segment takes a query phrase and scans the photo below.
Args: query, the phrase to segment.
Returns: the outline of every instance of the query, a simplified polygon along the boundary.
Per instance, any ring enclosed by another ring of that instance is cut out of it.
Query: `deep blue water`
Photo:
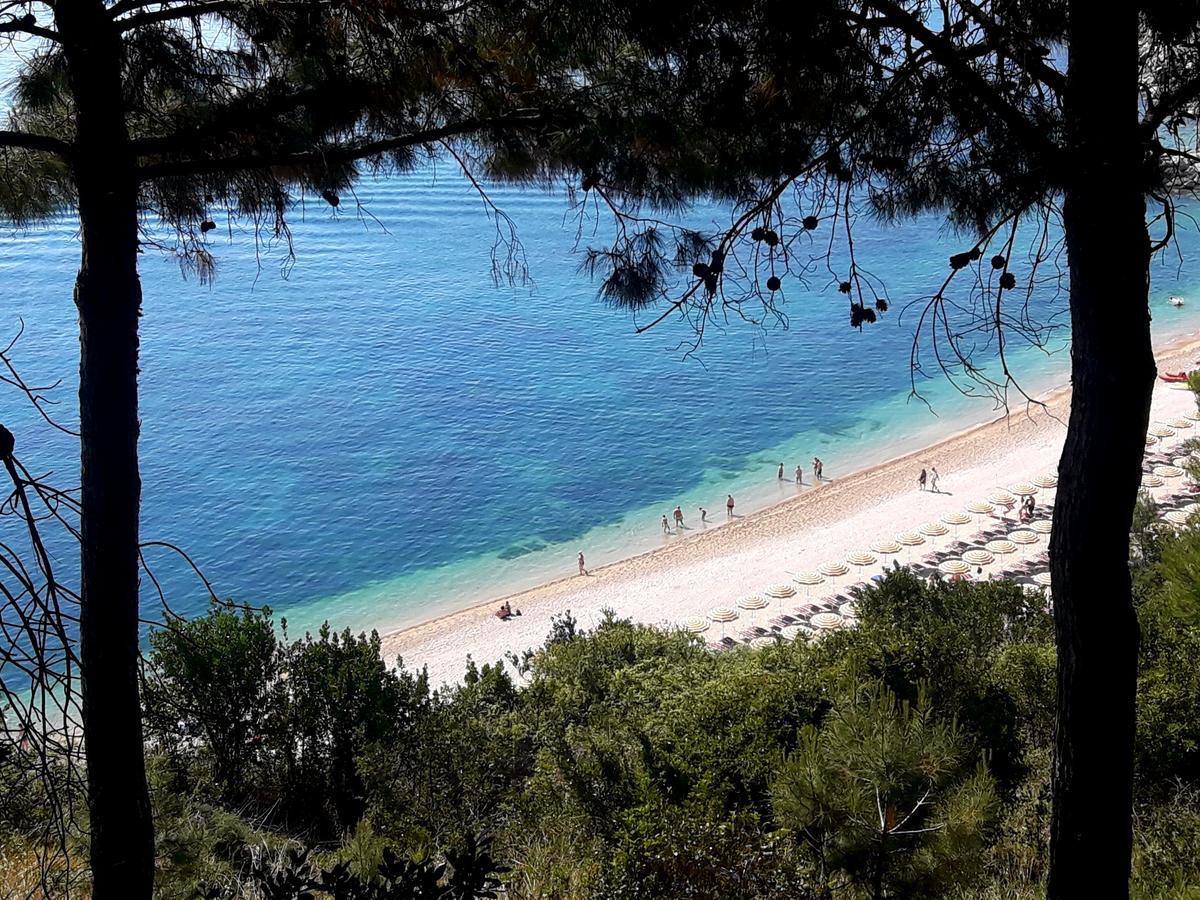
[[[361,197],[383,226],[312,204],[294,220],[297,259],[285,278],[278,249],[257,259],[251,234],[213,232],[220,267],[214,285],[183,278],[175,262],[148,249],[141,266],[144,289],[142,404],[143,534],[179,542],[191,552],[222,595],[273,606],[309,626],[327,616],[349,625],[401,622],[573,569],[575,551],[583,548],[594,565],[659,542],[658,516],[678,502],[719,508],[728,489],[755,505],[771,502],[777,456],[791,466],[819,453],[833,476],[992,414],[987,401],[965,401],[936,379],[927,385],[940,419],[920,404],[906,402],[911,323],[896,314],[904,302],[933,291],[962,240],[942,239],[935,218],[892,229],[862,223],[857,238],[859,255],[888,283],[894,311],[860,334],[847,328],[844,300],[818,276],[810,292],[791,285],[786,306],[791,328],[759,332],[741,325],[709,333],[698,359],[685,359],[677,344],[691,333],[678,321],[637,337],[630,318],[603,305],[579,268],[575,228],[561,196],[498,188],[496,198],[517,223],[533,281],[513,288],[493,283],[489,259],[493,231],[469,185],[444,170],[362,185]],[[0,238],[1,336],[27,324],[13,357],[31,381],[64,379],[59,414],[71,421],[78,342],[70,290],[79,251],[72,223]],[[33,469],[55,469],[57,484],[75,484],[76,449],[39,422],[15,391],[0,392],[0,417],[17,435],[19,453]],[[1196,328],[1200,291],[1172,263],[1156,266],[1154,292],[1158,336]],[[178,611],[201,610],[204,593],[182,564],[156,554],[156,569]],[[1026,353],[1017,360],[1035,388],[1064,380],[1066,357]],[[1043,319],[1060,309],[1048,289],[1034,303]],[[1163,302],[1173,292],[1195,298],[1180,312]],[[1185,258],[1199,247],[1194,231],[1180,236]]]

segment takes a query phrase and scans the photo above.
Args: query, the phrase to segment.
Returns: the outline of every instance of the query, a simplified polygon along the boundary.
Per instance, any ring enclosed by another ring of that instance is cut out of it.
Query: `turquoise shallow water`
[[[698,359],[684,359],[677,345],[688,333],[678,322],[637,337],[630,319],[596,300],[596,286],[579,273],[574,229],[562,197],[502,188],[495,196],[518,226],[533,282],[513,288],[495,286],[490,275],[491,228],[468,185],[445,170],[362,185],[361,196],[381,225],[312,205],[295,218],[296,263],[283,278],[281,253],[267,250],[259,267],[249,233],[216,241],[220,273],[211,287],[182,277],[174,262],[148,251],[144,258],[143,405],[144,534],[184,544],[222,595],[270,605],[302,628],[329,618],[340,626],[400,625],[573,571],[580,548],[594,566],[661,544],[659,517],[680,502],[691,519],[704,504],[715,519],[729,490],[744,511],[782,498],[773,470],[822,456],[832,477],[912,449],[995,414],[990,402],[962,398],[938,378],[923,385],[935,411],[907,399],[911,322],[896,314],[905,301],[931,292],[960,242],[941,238],[934,219],[892,229],[862,224],[857,250],[889,287],[894,311],[860,334],[846,327],[844,302],[833,289],[792,287],[786,304],[791,327],[762,333],[740,326],[710,332]],[[61,415],[70,421],[78,345],[70,291],[78,250],[72,224],[0,237],[1,330],[28,326],[14,359],[32,381],[63,379]],[[0,419],[17,433],[19,451],[32,469],[55,470],[57,483],[74,483],[76,449],[37,421],[19,396],[0,392]],[[1200,322],[1200,284],[1172,263],[1156,265],[1153,291],[1158,338],[1195,330]],[[203,590],[182,563],[158,554],[152,561],[175,607],[186,614],[203,609]],[[1066,355],[1025,350],[1014,359],[1027,387],[1037,391],[1065,381]],[[1062,310],[1048,289],[1033,304],[1043,318]],[[1180,237],[1186,260],[1200,245],[1188,230]],[[1164,303],[1176,292],[1194,299],[1180,311]]]

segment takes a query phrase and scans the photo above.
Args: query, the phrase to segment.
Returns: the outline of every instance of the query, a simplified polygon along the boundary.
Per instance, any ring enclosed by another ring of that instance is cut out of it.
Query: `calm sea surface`
[[[221,595],[272,607],[303,628],[328,619],[352,627],[406,624],[483,598],[572,572],[580,548],[593,566],[661,544],[659,517],[677,503],[717,511],[731,490],[744,511],[782,498],[774,469],[823,457],[834,478],[995,415],[988,400],[966,400],[936,378],[924,386],[937,414],[907,398],[913,319],[897,315],[904,302],[931,293],[946,273],[946,257],[966,243],[940,236],[936,219],[891,229],[862,223],[857,240],[861,259],[888,284],[894,311],[860,334],[847,328],[844,300],[818,276],[809,291],[791,284],[785,309],[791,328],[711,330],[697,359],[685,359],[677,344],[690,333],[677,321],[637,337],[631,319],[604,306],[579,267],[575,227],[562,196],[502,188],[494,196],[517,224],[533,281],[513,288],[494,285],[488,255],[494,233],[469,185],[446,170],[363,184],[360,194],[378,223],[314,204],[295,214],[296,261],[285,278],[278,249],[256,254],[252,234],[214,232],[219,272],[212,286],[182,278],[176,263],[148,249],[141,263],[144,291],[142,402],[145,537],[179,542],[194,556]],[[0,236],[0,336],[27,324],[13,357],[30,382],[62,380],[58,415],[72,422],[78,346],[71,286],[79,252],[73,223]],[[1156,264],[1152,291],[1157,338],[1193,331],[1200,320],[1200,280],[1187,265],[1200,247],[1194,229],[1181,235],[1183,267],[1175,256]],[[75,484],[77,449],[40,423],[16,391],[0,391],[0,419],[15,432],[23,461],[61,485]],[[151,560],[176,609],[193,614],[204,607],[204,589],[180,561],[156,552]],[[1019,353],[1015,364],[1033,390],[1065,382],[1066,354]],[[1061,313],[1061,300],[1046,289],[1034,299],[1039,317]],[[1165,304],[1169,293],[1190,298],[1181,311]],[[59,564],[70,571],[76,564],[64,547]]]

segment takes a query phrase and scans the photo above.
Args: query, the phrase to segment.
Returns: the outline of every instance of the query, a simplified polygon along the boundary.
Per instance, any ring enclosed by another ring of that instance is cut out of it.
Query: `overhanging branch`
[[[54,153],[66,157],[71,151],[71,144],[58,138],[26,132],[6,130],[0,130],[0,148],[9,147]]]

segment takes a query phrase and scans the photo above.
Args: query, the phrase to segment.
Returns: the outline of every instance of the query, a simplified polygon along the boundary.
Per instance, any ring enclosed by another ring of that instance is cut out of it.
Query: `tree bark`
[[[72,163],[78,189],[82,258],[74,293],[80,321],[81,543],[81,599],[80,626],[83,724],[87,770],[92,898],[151,898],[154,870],[154,836],[144,762],[138,675],[139,641],[139,590],[138,339],[141,293],[137,270],[138,234],[137,179],[126,127],[122,100],[120,39],[99,0],[77,0],[56,5],[56,23],[63,39],[75,109],[77,134]]]
[[[1069,425],[1062,457],[1050,552],[1058,652],[1057,707],[1048,897],[1128,897],[1131,860],[1133,759],[1138,628],[1132,601],[1127,549],[1141,470],[1155,372],[1148,305],[1149,249],[1138,125],[1137,73],[1138,23],[1135,3],[1110,5],[1102,16],[1085,0],[1071,0],[1066,110],[1072,163],[1065,190],[1063,218],[1070,273],[1072,397]]]

